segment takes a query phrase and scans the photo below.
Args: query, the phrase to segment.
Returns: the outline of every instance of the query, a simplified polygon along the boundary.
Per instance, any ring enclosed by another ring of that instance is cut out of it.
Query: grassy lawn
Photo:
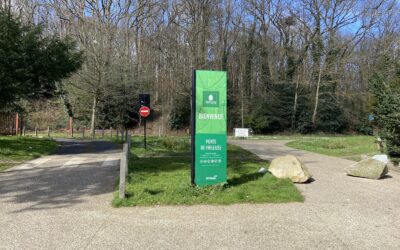
[[[308,137],[297,139],[287,144],[290,147],[294,148],[318,153],[333,156],[340,157],[357,161],[361,160],[361,155],[371,155],[378,154],[377,146],[375,142],[376,137],[368,136],[337,136],[333,137]]]
[[[332,156],[358,161],[362,159],[361,155],[370,155],[379,154],[376,142],[375,144],[376,137],[370,136],[337,135],[315,134],[306,135],[296,134],[284,134],[282,135],[258,135],[250,137],[249,140],[293,140],[287,144],[287,146],[298,149],[317,153]]]
[[[141,140],[135,138],[132,143],[132,155],[129,165],[129,174],[127,178],[127,198],[123,200],[118,199],[118,192],[115,192],[113,206],[179,205],[208,204],[258,203],[299,202],[304,200],[302,196],[290,180],[278,179],[269,174],[262,176],[256,172],[262,167],[266,167],[267,163],[253,154],[238,147],[229,145],[228,150],[228,183],[210,187],[192,187],[190,183],[190,144],[188,138],[172,138],[155,139],[149,139],[147,152],[143,149]]]
[[[73,139],[78,139],[78,140],[82,139],[89,140],[95,139],[96,140],[112,140],[116,141],[116,133],[114,130],[111,138],[109,132],[105,133],[104,136],[99,132],[96,133],[94,138],[93,139],[88,130],[87,132],[86,130],[84,138],[82,135],[82,132],[78,131],[79,132],[74,132],[74,136]],[[48,135],[46,131],[39,131],[37,135],[37,137],[34,132],[30,131],[26,133],[26,137],[39,138],[49,139],[50,138],[72,138],[64,132],[60,131],[51,131],[50,136],[49,138]],[[120,134],[119,136],[119,140],[122,140],[122,138]]]
[[[0,171],[4,170],[28,160],[39,157],[43,155],[47,155],[55,150],[57,146],[56,142],[52,140],[44,139],[10,136],[0,136]]]

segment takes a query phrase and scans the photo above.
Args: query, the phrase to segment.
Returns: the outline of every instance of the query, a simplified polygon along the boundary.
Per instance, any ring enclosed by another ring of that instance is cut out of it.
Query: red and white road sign
[[[149,116],[150,114],[150,108],[146,106],[142,106],[139,110],[139,112],[140,116],[145,118]]]

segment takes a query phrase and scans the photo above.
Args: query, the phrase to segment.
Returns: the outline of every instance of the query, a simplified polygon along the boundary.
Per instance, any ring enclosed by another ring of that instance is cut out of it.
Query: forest
[[[68,47],[75,46],[77,63],[70,62],[71,70],[61,78],[50,79],[54,86],[39,96],[28,96],[13,99],[12,103],[3,104],[2,110],[18,109],[26,114],[27,126],[64,127],[69,116],[73,117],[76,125],[97,128],[132,128],[138,125],[138,93],[150,93],[153,119],[160,123],[164,133],[171,130],[186,130],[190,125],[191,79],[193,69],[223,70],[228,72],[228,127],[250,127],[257,133],[273,133],[287,131],[303,133],[320,132],[336,133],[351,132],[371,134],[373,124],[386,115],[382,112],[382,96],[393,95],[392,112],[398,100],[400,74],[400,3],[395,0],[139,0],[87,0],[83,1],[65,0],[0,0],[0,8],[11,14],[23,24],[41,28],[40,36],[55,39],[66,39]]]

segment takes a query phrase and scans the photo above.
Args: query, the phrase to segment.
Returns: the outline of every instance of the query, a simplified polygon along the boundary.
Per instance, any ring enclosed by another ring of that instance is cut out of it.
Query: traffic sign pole
[[[147,145],[145,144],[147,144],[146,139],[146,120],[148,119],[144,118],[144,145],[145,151],[147,149]]]
[[[139,110],[139,113],[142,118],[143,118],[144,126],[144,146],[145,150],[147,148],[146,131],[146,122],[147,118],[150,114],[150,108],[146,106],[142,106]]]

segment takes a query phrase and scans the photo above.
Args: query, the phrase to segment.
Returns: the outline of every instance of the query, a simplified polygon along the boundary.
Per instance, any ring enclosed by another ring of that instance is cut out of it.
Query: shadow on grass
[[[244,184],[249,182],[259,180],[257,179],[261,178],[266,174],[262,173],[260,173],[256,172],[258,173],[244,174],[239,177],[236,177],[229,180],[228,181],[228,185],[231,186],[236,186]]]
[[[168,173],[173,174],[178,171],[187,171],[189,176],[190,171],[191,157],[185,151],[180,153],[172,153],[165,155],[143,157],[136,154],[132,153],[129,163],[129,174],[127,177],[127,183],[133,183],[138,181],[147,180],[164,173]],[[228,165],[227,167],[230,173],[236,177],[230,178],[228,176],[227,185],[232,187],[241,185],[250,182],[255,181],[263,177],[266,174],[257,172],[261,164],[266,163],[266,161],[252,155],[250,157],[233,155],[232,152],[228,152],[233,157],[228,157]],[[142,191],[151,195],[156,195],[165,192],[165,190],[153,188],[146,188]],[[250,168],[249,165],[257,165],[257,167],[251,166]]]
[[[129,162],[129,172],[133,173],[152,174],[156,174],[162,172],[171,172],[180,170],[185,169],[190,170],[190,158],[186,157],[173,157],[169,156],[157,157],[142,157],[140,158],[136,156],[132,156]]]
[[[156,174],[162,172],[171,172],[181,170],[186,170],[190,171],[191,161],[191,157],[185,153],[174,153],[170,154],[155,156],[150,155],[148,156],[139,156],[136,154],[132,154],[129,163],[129,172],[138,173],[149,173]],[[244,165],[249,164],[261,164],[267,162],[258,158],[248,157],[234,158],[236,157],[228,158],[228,168],[237,174],[248,173],[249,169]],[[258,169],[253,170],[257,171]]]
[[[164,190],[160,189],[155,189],[145,188],[144,191],[145,192],[151,195],[156,195],[164,192]]]

